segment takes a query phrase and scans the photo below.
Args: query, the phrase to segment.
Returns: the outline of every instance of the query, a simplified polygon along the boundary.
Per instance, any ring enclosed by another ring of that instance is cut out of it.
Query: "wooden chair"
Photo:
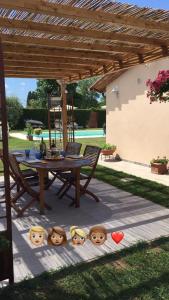
[[[80,174],[80,181],[85,181],[84,185],[80,184],[80,195],[88,194],[96,200],[96,202],[99,202],[99,200],[97,196],[89,190],[87,189],[90,182],[94,174],[97,164],[101,150],[101,148],[94,146],[87,145],[84,151],[84,155],[83,158],[88,159],[90,159],[91,162],[90,162],[89,166],[91,170],[89,174],[88,175],[81,173]],[[68,173],[60,173],[60,177],[61,176],[64,183],[63,184],[58,193],[59,197],[60,198],[61,198],[65,195],[72,199],[74,205],[74,200],[70,195],[66,195],[68,191],[73,184],[74,187],[75,183],[75,177],[72,171]]]
[[[37,171],[36,171],[32,169],[28,168],[26,169],[25,169],[21,171],[23,176],[25,179],[30,178],[34,178],[34,179],[36,178],[37,180],[38,176],[38,175]],[[10,190],[12,190],[16,185],[17,185],[17,191],[19,191],[20,188],[15,181],[14,179],[14,176],[10,167],[10,164],[9,167],[9,172],[10,176],[14,181],[10,186]],[[1,148],[0,150],[0,159],[2,162],[3,164],[3,153]],[[3,195],[0,197],[4,197],[4,195]]]
[[[68,142],[66,148],[65,152],[65,156],[72,155],[79,155],[81,150],[82,145],[81,143],[73,142]],[[50,174],[54,175],[53,176],[53,177],[50,181],[48,185],[47,184],[46,189],[48,189],[52,184],[55,180],[56,178],[62,181],[63,183],[63,180],[61,176],[60,177],[60,172],[51,171]]]
[[[68,155],[79,155],[81,150],[82,145],[81,143],[73,142],[68,142],[66,148],[65,153],[66,157]]]
[[[25,178],[20,168],[15,156],[13,154],[9,154],[9,162],[11,171],[13,175],[13,178],[16,184],[20,186],[20,190],[15,194],[13,198],[11,196],[11,205],[15,210],[17,212],[17,216],[19,217],[23,215],[24,211],[32,205],[37,201],[39,201],[39,192],[36,191],[31,187],[39,185],[38,184],[38,178],[28,177],[30,178]],[[17,200],[26,193],[28,193],[31,197],[32,198],[24,207],[20,208],[16,205]],[[47,209],[51,209],[50,206],[48,206],[45,202],[45,205]]]

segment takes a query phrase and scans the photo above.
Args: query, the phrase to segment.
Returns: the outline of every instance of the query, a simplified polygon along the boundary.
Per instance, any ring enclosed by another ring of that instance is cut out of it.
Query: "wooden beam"
[[[91,59],[81,60],[78,58],[62,58],[62,59],[59,57],[47,57],[30,55],[18,54],[4,54],[4,60],[10,62],[16,62],[35,63],[45,63],[51,65],[55,65],[58,63],[60,63],[66,65],[73,65],[85,67],[85,66],[92,67],[98,67],[103,65],[103,62],[98,61],[94,61]]]
[[[39,62],[41,63],[35,62],[37,63],[28,62],[24,62],[12,61],[4,60],[5,64],[5,68],[9,68],[10,67],[18,69],[18,68],[27,69],[33,69],[31,70],[37,69],[35,70],[42,69],[47,70],[53,72],[57,71],[58,70],[66,70],[81,71],[90,70],[90,66],[88,66],[88,68],[84,66],[78,66],[70,64],[59,64],[52,63],[54,64],[45,63]]]
[[[119,68],[122,69],[123,69],[124,65],[123,60],[119,60],[118,64],[119,62]]]
[[[44,75],[53,75],[51,76],[56,75],[65,75],[70,76],[71,74],[75,74],[75,75],[79,73],[74,71],[69,70],[71,71],[61,70],[63,69],[59,70],[55,71],[56,72],[49,70],[50,71],[43,69],[45,70],[30,70],[23,68],[23,69],[20,67],[16,69],[17,68],[8,67],[6,68],[5,69],[5,75],[6,73],[21,74],[19,73],[27,74],[38,75],[36,74],[41,75],[39,74]]]
[[[106,53],[106,55],[102,52],[86,51],[78,50],[62,49],[50,48],[43,47],[36,45],[37,46],[24,45],[20,45],[8,43],[5,43],[3,46],[4,54],[15,54],[30,55],[44,57],[52,57],[57,56],[55,57],[74,58],[78,58],[81,60],[91,59],[95,61],[97,60],[95,59],[102,61],[112,61],[121,58],[121,54],[116,54]]]
[[[144,47],[137,48],[135,47],[129,47],[122,45],[117,45],[119,46],[114,45],[110,45],[94,43],[87,43],[77,42],[56,40],[54,39],[38,38],[26,37],[18,35],[14,35],[0,34],[1,39],[3,44],[8,43],[24,45],[37,45],[44,46],[48,48],[53,47],[67,49],[73,49],[78,50],[80,49],[85,50],[89,50],[103,52],[108,52],[133,53],[144,53],[145,50]]]
[[[168,22],[158,22],[147,18],[146,20],[142,18],[138,18],[136,13],[136,16],[123,14],[111,13],[103,11],[102,9],[98,10],[90,10],[86,8],[80,8],[67,5],[52,3],[42,0],[35,0],[37,1],[32,0],[26,1],[28,0],[0,0],[0,8],[14,9],[23,11],[27,11],[36,14],[43,14],[50,16],[68,18],[72,19],[76,19],[104,24],[116,24],[149,30],[159,32],[163,32],[161,31],[168,32],[169,30],[169,26]],[[121,7],[123,8],[123,4]]]
[[[90,30],[82,29],[75,27],[64,26],[48,24],[44,23],[40,23],[29,21],[9,19],[8,18],[0,17],[0,26],[5,28],[14,29],[24,30],[30,31],[36,33],[40,33],[54,35],[59,35],[79,37],[89,38],[99,40],[103,40],[118,41],[130,43],[145,44],[153,46],[168,45],[169,45],[169,41],[164,40],[162,39],[142,37],[135,35],[131,35],[122,33],[106,32],[95,30]]]
[[[163,45],[162,47],[161,45],[162,51],[162,55],[165,57],[169,55],[169,52],[168,47],[167,47]]]
[[[26,78],[30,79],[28,78],[32,79],[30,78],[35,79],[55,79],[57,78],[59,80],[65,80],[65,82],[68,82],[69,81],[69,77],[67,76],[62,76],[56,75],[58,76],[54,75],[56,76],[48,75],[43,75],[39,74],[35,75],[21,74],[23,73],[19,74],[8,73],[4,75],[6,76],[4,77],[9,78]]]
[[[138,54],[139,63],[142,64],[144,63],[144,56],[142,54]]]

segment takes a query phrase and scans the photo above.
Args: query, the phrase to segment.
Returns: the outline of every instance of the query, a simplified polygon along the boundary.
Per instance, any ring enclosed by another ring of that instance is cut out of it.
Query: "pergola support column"
[[[8,135],[7,114],[6,102],[5,89],[5,82],[4,67],[3,52],[1,38],[0,41],[0,120],[2,128],[2,148],[3,161],[4,177],[5,193],[5,197],[6,215],[0,218],[6,218],[6,224],[7,228],[6,229],[7,237],[10,242],[9,251],[8,250],[9,255],[8,260],[9,265],[8,276],[9,282],[11,285],[14,281],[13,268],[13,261],[12,240],[12,230],[11,209],[11,205],[10,184],[9,165],[9,161],[8,150],[9,152],[8,143]]]
[[[62,105],[62,119],[63,135],[63,147],[65,151],[67,145],[68,139],[67,121],[67,101],[66,86],[65,82],[63,82],[61,83]]]

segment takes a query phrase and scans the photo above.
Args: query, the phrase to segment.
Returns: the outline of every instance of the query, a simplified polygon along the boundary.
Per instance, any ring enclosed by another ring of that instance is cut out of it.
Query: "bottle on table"
[[[43,159],[46,155],[46,144],[43,139],[43,137],[42,137],[40,145],[40,152]]]
[[[51,149],[53,148],[56,148],[55,140],[54,139],[52,140]]]

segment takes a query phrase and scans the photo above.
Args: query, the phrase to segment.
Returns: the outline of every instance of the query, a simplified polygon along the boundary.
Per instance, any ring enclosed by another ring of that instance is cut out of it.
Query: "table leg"
[[[76,172],[76,176],[75,187],[75,207],[77,207],[75,208],[80,207],[80,168],[77,168],[75,172]]]
[[[44,214],[44,205],[45,207],[44,202],[44,191],[45,187],[44,183],[45,173],[43,169],[38,169],[39,178],[40,196],[39,195],[40,199],[40,214]]]

